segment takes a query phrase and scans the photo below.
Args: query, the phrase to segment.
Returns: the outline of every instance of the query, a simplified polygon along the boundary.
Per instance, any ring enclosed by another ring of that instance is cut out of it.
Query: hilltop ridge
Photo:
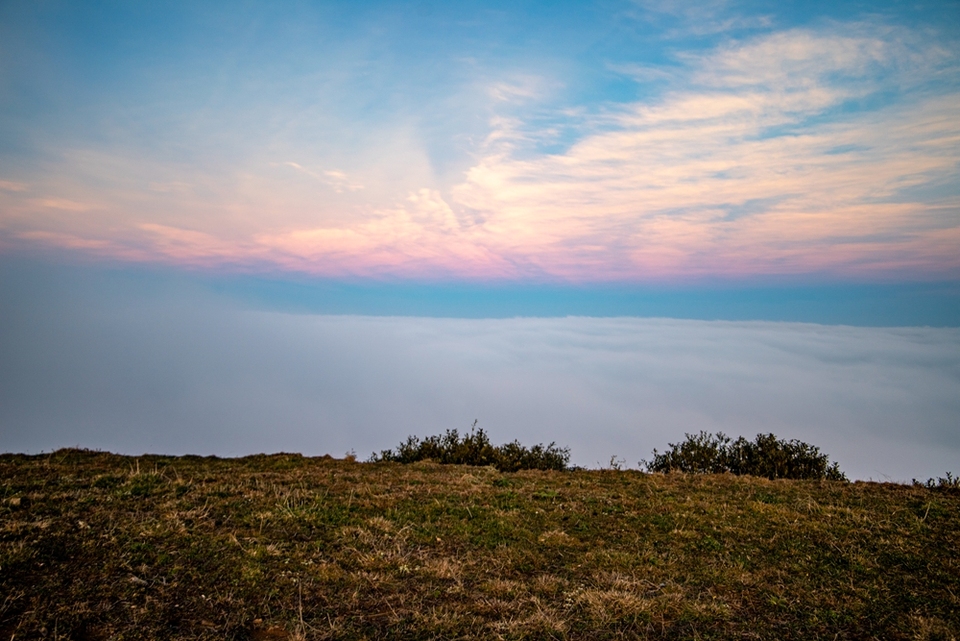
[[[635,471],[595,470],[498,472],[495,468],[417,463],[370,463],[286,454],[237,458],[151,456],[129,457],[76,449],[35,456],[0,454],[0,636],[6,638],[143,639],[361,639],[365,638],[610,639],[619,638],[952,639],[960,629],[960,492],[894,484],[777,480],[731,475],[647,474]]]

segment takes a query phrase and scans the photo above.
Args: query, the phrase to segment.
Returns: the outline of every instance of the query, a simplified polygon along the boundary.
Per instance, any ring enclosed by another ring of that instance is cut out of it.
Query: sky
[[[0,3],[0,432],[0,450],[35,451],[69,444],[132,452],[143,449],[237,454],[279,448],[307,451],[388,447],[401,436],[469,425],[475,417],[493,433],[547,441],[553,424],[585,465],[623,450],[632,462],[688,431],[783,432],[828,442],[865,476],[937,474],[960,455],[960,244],[960,2],[771,2],[599,0],[595,2],[76,2],[7,0]],[[857,460],[854,439],[875,442],[875,466]],[[917,441],[906,465],[893,463],[909,436]],[[289,429],[278,435],[267,416],[284,416]],[[428,373],[444,382],[428,392]]]

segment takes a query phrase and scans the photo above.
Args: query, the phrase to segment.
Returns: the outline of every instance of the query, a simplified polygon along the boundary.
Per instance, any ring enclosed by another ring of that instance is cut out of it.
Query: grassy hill
[[[0,638],[127,639],[201,638],[274,639],[376,638],[725,639],[952,639],[960,635],[960,492],[890,484],[770,480],[728,475],[645,474],[631,471],[499,472],[493,469],[421,463],[406,465],[280,455],[231,459],[147,456],[135,458],[73,450],[38,456],[0,455]]]

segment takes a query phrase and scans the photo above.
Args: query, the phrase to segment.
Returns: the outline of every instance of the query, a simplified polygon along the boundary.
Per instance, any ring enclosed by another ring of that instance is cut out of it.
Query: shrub
[[[924,482],[919,481],[914,478],[912,482],[914,486],[946,491],[955,491],[960,490],[960,477],[953,476],[951,472],[947,472],[945,477],[940,477],[936,479],[930,478]]]
[[[668,451],[660,453],[654,448],[652,461],[640,461],[640,465],[650,472],[725,473],[759,476],[769,478],[847,480],[836,463],[831,464],[827,455],[821,453],[817,447],[797,440],[784,441],[771,434],[759,434],[753,442],[741,437],[734,441],[720,431],[716,435],[701,431],[698,435],[685,434],[686,440],[678,444],[670,443]]]
[[[475,421],[471,431],[461,437],[457,430],[448,430],[445,434],[427,437],[422,440],[415,436],[410,436],[394,450],[388,449],[371,455],[370,462],[387,462],[410,463],[429,459],[439,463],[482,466],[492,466],[503,472],[534,469],[539,470],[566,470],[570,458],[569,449],[557,447],[553,441],[548,445],[537,444],[531,447],[523,446],[517,441],[498,446],[493,446],[483,428],[477,429]]]

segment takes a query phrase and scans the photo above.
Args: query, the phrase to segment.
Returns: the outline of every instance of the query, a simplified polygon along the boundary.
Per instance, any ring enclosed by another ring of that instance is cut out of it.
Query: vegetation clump
[[[674,471],[692,473],[751,475],[771,479],[802,479],[847,480],[836,463],[830,463],[828,455],[821,453],[818,447],[796,440],[785,441],[772,434],[758,434],[752,443],[742,436],[734,440],[720,431],[716,435],[701,431],[698,435],[685,434],[686,440],[678,444],[668,443],[670,449],[660,454],[655,448],[652,460],[639,462],[650,472],[666,473]]]
[[[517,441],[497,446],[492,445],[488,436],[482,428],[477,429],[475,421],[471,431],[461,437],[457,430],[448,430],[445,434],[426,437],[422,440],[412,435],[394,450],[388,449],[371,455],[370,462],[395,462],[407,464],[427,460],[439,463],[478,466],[491,466],[502,472],[515,472],[521,470],[552,470],[561,471],[567,469],[570,457],[569,448],[560,448],[553,441],[548,445],[538,444],[531,447],[524,446]]]
[[[913,479],[912,484],[917,487],[923,487],[930,489],[945,491],[960,491],[960,477],[953,476],[951,472],[947,472],[946,477],[930,478],[924,482]]]

